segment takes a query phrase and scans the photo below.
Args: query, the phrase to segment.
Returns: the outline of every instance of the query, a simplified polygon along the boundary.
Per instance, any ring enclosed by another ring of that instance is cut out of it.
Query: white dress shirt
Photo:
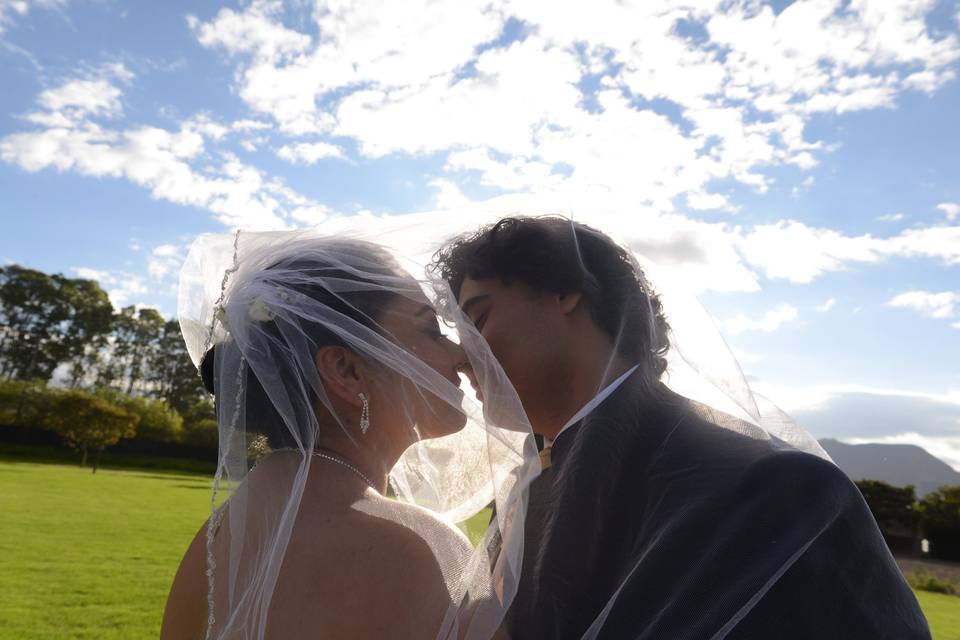
[[[566,430],[587,416],[625,381],[640,365],[635,365],[630,369],[603,389],[591,400],[578,411],[561,429],[557,434],[557,438]],[[544,438],[544,446],[549,448],[556,439],[552,439]]]

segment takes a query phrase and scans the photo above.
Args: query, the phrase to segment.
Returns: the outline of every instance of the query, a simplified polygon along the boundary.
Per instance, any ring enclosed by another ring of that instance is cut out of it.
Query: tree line
[[[103,288],[94,280],[50,274],[13,264],[0,268],[0,427],[33,427],[57,433],[62,442],[81,451],[83,465],[89,452],[99,453],[124,438],[159,443],[178,443],[213,449],[217,443],[216,423],[212,404],[189,357],[176,320],[167,320],[156,309],[130,306],[115,310]]]
[[[914,486],[897,487],[881,481],[871,480],[857,480],[857,485],[885,537],[890,543],[890,536],[909,532],[919,538],[921,534],[930,544],[929,553],[932,557],[945,560],[960,561],[960,486],[944,486],[917,501]]]
[[[214,460],[218,429],[211,399],[204,389],[183,343],[178,321],[165,319],[156,309],[127,306],[116,312],[104,290],[93,280],[46,273],[13,264],[0,268],[0,432],[30,428],[56,434],[59,442],[78,450],[84,466],[90,453],[95,454],[94,471],[101,451],[123,440],[178,445],[209,451]],[[946,487],[917,501],[912,487],[901,488],[866,479],[857,483],[885,535],[897,528],[912,530],[921,526],[930,542],[932,555],[960,561],[960,487]]]

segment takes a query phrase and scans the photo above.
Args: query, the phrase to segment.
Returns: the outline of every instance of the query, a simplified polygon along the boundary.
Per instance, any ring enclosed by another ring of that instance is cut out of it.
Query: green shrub
[[[189,423],[185,428],[184,443],[195,446],[216,449],[218,445],[218,422],[214,419],[207,419]]]
[[[0,380],[0,425],[5,426],[31,427],[40,426],[46,409],[50,403],[52,393],[42,381],[14,380]]]
[[[184,437],[183,418],[165,400],[131,396],[115,390],[97,390],[96,395],[105,399],[109,402],[139,417],[139,421],[135,437],[139,440],[162,443],[173,443],[182,442]]]
[[[948,582],[940,580],[934,576],[923,572],[914,572],[916,573],[907,574],[906,578],[911,587],[915,589],[926,591],[951,595],[958,595],[957,590],[954,585]]]

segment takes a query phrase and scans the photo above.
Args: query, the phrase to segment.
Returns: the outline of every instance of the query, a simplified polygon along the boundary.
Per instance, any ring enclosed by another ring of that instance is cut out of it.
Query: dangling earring
[[[358,396],[362,403],[362,410],[360,420],[360,428],[362,433],[366,434],[370,426],[369,411],[369,403],[367,398],[363,392],[359,392]]]

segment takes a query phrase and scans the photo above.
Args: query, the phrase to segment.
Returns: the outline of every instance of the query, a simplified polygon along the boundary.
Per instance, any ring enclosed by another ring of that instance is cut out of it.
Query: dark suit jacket
[[[652,401],[634,375],[578,426],[564,432],[552,446],[553,465],[531,485],[521,581],[507,621],[513,640],[580,638],[593,624],[599,638],[764,638],[925,639],[930,637],[922,612],[889,552],[859,491],[837,467],[823,459],[738,432],[751,426],[731,421],[728,429],[707,420],[697,406],[665,389]],[[594,623],[602,612],[603,624]]]

